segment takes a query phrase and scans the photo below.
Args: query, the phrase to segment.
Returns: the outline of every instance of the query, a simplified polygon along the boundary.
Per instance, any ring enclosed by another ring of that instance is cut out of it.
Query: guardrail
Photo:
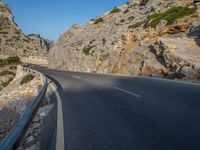
[[[43,81],[43,86],[38,95],[35,99],[33,103],[28,107],[26,112],[24,113],[16,124],[10,131],[9,133],[3,141],[0,146],[0,150],[10,150],[17,149],[17,148],[19,145],[29,127],[30,124],[38,109],[40,104],[46,93],[46,92],[48,85],[47,78],[42,74],[34,70],[27,68],[23,67],[23,71],[34,74],[35,75],[39,77],[42,77]]]

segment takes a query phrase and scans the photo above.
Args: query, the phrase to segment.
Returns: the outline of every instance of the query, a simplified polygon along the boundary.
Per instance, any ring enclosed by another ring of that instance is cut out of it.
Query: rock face
[[[8,55],[12,54],[23,55],[28,55],[26,56],[33,55],[47,55],[50,48],[51,47],[52,47],[53,42],[42,38],[38,35],[32,35],[28,36],[24,35],[22,31],[18,28],[17,24],[14,22],[14,18],[10,9],[10,8],[1,1],[0,2],[0,54],[4,54]]]
[[[200,65],[200,47],[196,44],[195,39],[184,37],[186,38],[178,38],[174,39],[170,38],[169,39],[165,38],[166,39],[160,38],[159,38],[157,43],[155,45],[155,53],[159,61],[164,64],[166,68],[168,68],[170,74],[173,75],[174,73],[178,74],[177,73],[183,77],[187,77],[193,75],[194,73],[199,71]]]
[[[62,35],[50,51],[49,60],[49,67],[52,68],[73,71],[78,71],[102,73],[117,74],[139,75],[148,76],[159,76],[173,78],[188,77],[199,71],[200,41],[200,30],[199,26],[200,22],[200,5],[199,1],[191,0],[170,0],[166,1],[154,0],[135,0],[129,2],[122,6],[114,9],[110,12],[91,20],[83,26],[78,25],[74,25]],[[173,18],[174,16],[170,13],[169,9],[177,10],[184,9],[184,16],[182,11],[177,18]],[[165,19],[166,14],[158,22],[155,14],[156,13],[162,16],[162,13],[167,13],[172,16],[169,20]]]
[[[15,79],[5,88],[1,91],[0,92],[0,141],[1,143],[8,133],[14,126],[18,120],[24,113],[31,104],[37,95],[44,83],[43,78],[38,76],[36,77],[32,80],[22,85],[21,86],[21,82],[25,76],[30,73],[28,73],[23,71],[22,67],[18,66],[17,71],[17,75]]]

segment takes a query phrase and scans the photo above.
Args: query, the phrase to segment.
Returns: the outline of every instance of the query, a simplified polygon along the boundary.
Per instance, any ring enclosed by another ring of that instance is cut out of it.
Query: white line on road
[[[57,99],[57,130],[56,145],[56,150],[64,150],[64,134],[63,119],[63,114],[62,107],[62,103],[59,93],[58,93],[56,85],[53,85],[52,83],[50,84],[53,89],[54,89]]]
[[[142,96],[132,92],[122,89],[118,87],[114,87],[114,89],[120,91],[131,95],[136,97],[141,98]]]
[[[78,79],[80,79],[82,77],[76,76],[71,76]]]

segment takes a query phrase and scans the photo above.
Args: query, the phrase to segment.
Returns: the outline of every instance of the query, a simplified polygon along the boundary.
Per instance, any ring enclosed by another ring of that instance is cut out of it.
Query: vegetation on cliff
[[[185,16],[191,15],[191,14],[195,13],[196,9],[197,8],[190,8],[187,6],[177,6],[179,7],[174,7],[169,9],[162,13],[163,12],[159,13],[156,13],[149,16],[148,15],[149,24],[151,27],[155,27],[159,24],[161,20],[166,20],[167,22],[167,24],[173,24],[176,20]]]
[[[13,54],[20,55],[27,55],[25,56],[34,55],[41,55],[39,56],[47,55],[50,48],[51,46],[52,48],[53,43],[52,41],[41,38],[40,36],[35,34],[29,35],[26,36],[19,28],[15,22],[14,19],[13,15],[10,8],[2,2],[0,0],[0,54],[3,55],[9,55]]]
[[[109,13],[113,14],[111,13],[116,13],[121,12],[121,9],[117,8],[115,8]]]
[[[29,75],[24,76],[21,81],[20,84],[21,85],[25,84],[34,79],[35,76],[31,74],[27,74]]]
[[[0,80],[1,78],[0,83],[0,91],[5,87],[10,84],[10,83],[14,78],[16,74],[14,72],[6,70],[7,71],[4,71],[0,72]]]
[[[0,67],[6,66],[7,65],[15,65],[20,64],[20,58],[17,56],[13,55],[11,56],[10,56],[6,59],[0,59]]]
[[[104,21],[103,18],[99,18],[95,20],[94,24],[96,24],[100,23]]]
[[[132,0],[122,6],[117,7],[101,16],[99,16],[82,26],[80,25],[73,26],[61,36],[55,46],[51,49],[49,59],[49,67],[56,69],[65,69],[71,71],[77,71],[115,74],[119,74],[148,76],[180,78],[184,78],[185,79],[192,76],[200,67],[199,61],[200,57],[200,49],[199,45],[200,41],[200,3],[196,0]]]

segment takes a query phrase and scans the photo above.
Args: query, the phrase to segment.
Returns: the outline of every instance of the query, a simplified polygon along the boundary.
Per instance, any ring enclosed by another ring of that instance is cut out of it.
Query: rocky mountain
[[[79,71],[101,73],[118,74],[152,76],[157,76],[171,78],[183,78],[200,80],[200,0],[134,0],[128,2],[122,6],[115,8],[111,11],[103,15],[91,20],[83,26],[79,25],[74,25],[62,35],[50,51],[49,60],[49,67],[52,68],[73,71]]]
[[[51,46],[52,48],[53,43],[52,41],[41,38],[39,35],[31,35],[27,36],[22,33],[24,32],[22,32],[14,21],[14,18],[10,8],[6,5],[0,0],[0,54],[4,54],[11,55],[9,54],[26,55],[47,55],[50,48]]]

